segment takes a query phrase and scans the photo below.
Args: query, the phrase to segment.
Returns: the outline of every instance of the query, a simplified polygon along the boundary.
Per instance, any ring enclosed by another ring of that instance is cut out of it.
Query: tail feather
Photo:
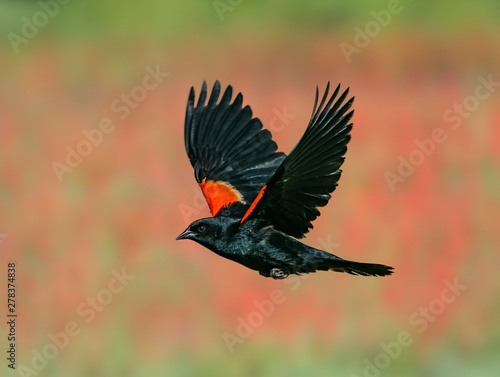
[[[340,259],[336,260],[330,261],[328,270],[331,270],[339,272],[345,272],[353,275],[370,276],[385,276],[393,274],[393,267],[388,266],[380,264],[366,263],[357,262]]]
[[[336,256],[317,249],[317,253],[312,254],[314,258],[310,258],[302,267],[302,270],[298,273],[306,273],[318,271],[318,270],[325,271],[331,270],[332,271],[349,273],[353,275],[370,276],[385,276],[393,274],[393,267],[381,264],[367,263],[357,262],[343,259]]]

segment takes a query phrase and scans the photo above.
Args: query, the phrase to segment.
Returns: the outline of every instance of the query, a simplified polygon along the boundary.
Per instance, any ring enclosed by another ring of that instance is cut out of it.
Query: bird
[[[319,89],[317,85],[312,115],[303,136],[289,154],[279,152],[271,133],[253,113],[249,105],[243,106],[243,96],[239,92],[232,101],[233,91],[232,86],[228,85],[221,97],[221,84],[216,80],[208,99],[207,82],[203,82],[200,94],[195,105],[195,90],[192,86],[188,98],[185,119],[184,139],[186,151],[194,171],[195,178],[207,202],[212,216],[194,221],[176,239],[187,239],[192,240],[221,256],[258,272],[262,276],[277,279],[285,279],[291,274],[299,275],[320,271],[333,271],[364,276],[384,276],[392,274],[394,268],[381,264],[355,262],[307,245],[299,241],[314,226],[310,223],[320,215],[318,208],[326,205],[337,185],[342,172],[341,168],[350,138],[353,97],[347,100],[349,88],[340,93],[340,83],[330,96],[330,81],[319,103]]]

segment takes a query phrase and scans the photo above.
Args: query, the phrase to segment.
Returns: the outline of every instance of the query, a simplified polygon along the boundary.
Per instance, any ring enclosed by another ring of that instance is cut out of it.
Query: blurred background
[[[0,276],[6,286],[8,261],[17,265],[17,370],[7,368],[7,316],[1,320],[1,375],[84,376],[494,376],[500,371],[500,279],[499,275],[500,151],[500,80],[499,3],[495,1],[456,2],[385,1],[359,2],[321,1],[245,1],[231,0],[188,2],[145,0],[139,4],[107,0],[98,2],[28,1],[0,1]],[[192,242],[174,239],[192,220],[209,215],[183,147],[183,119],[190,86],[198,93],[204,79],[210,87],[216,79],[244,94],[244,101],[272,132],[280,150],[288,153],[303,134],[312,110],[315,87],[340,83],[356,96],[353,134],[339,187],[304,242],[348,259],[394,265],[395,275],[385,278],[366,278],[328,272],[280,281],[269,280]],[[1,313],[7,313],[7,291],[0,289]]]

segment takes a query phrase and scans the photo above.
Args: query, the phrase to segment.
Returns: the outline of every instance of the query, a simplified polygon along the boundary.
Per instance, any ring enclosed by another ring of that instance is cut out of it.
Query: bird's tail
[[[353,275],[372,276],[385,276],[393,274],[393,267],[381,264],[368,263],[364,263],[351,261],[341,259],[331,263],[329,270],[340,272],[345,272]]]
[[[367,263],[358,262],[346,260],[320,250],[316,250],[319,252],[313,254],[314,256],[306,265],[310,270],[309,272],[320,270],[325,271],[329,270],[348,273],[353,275],[370,276],[385,276],[393,274],[393,267],[381,264]]]

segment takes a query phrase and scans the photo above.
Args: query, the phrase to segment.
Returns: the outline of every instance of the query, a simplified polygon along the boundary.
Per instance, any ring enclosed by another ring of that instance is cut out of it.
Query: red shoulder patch
[[[220,181],[215,181],[211,180],[207,181],[205,177],[202,182],[198,184],[201,188],[204,196],[210,208],[213,217],[220,211],[220,209],[231,204],[235,202],[240,202],[244,203],[243,197],[239,191],[230,184],[226,182]]]
[[[257,196],[248,209],[242,218],[240,222],[241,223],[249,216],[254,209],[257,204],[261,199],[267,187],[268,186],[264,185]]]

